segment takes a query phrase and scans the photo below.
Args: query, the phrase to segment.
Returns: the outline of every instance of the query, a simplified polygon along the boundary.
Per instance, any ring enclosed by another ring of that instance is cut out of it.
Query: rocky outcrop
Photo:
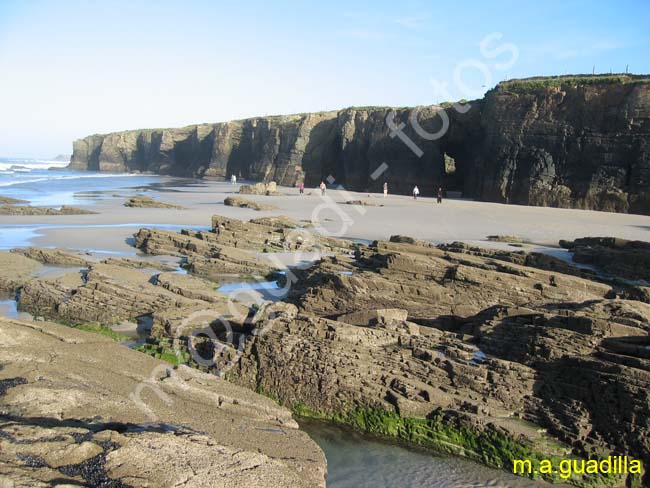
[[[472,458],[491,466],[510,469],[513,458],[541,459],[556,456],[606,457],[610,452],[650,461],[650,365],[647,350],[650,340],[650,305],[629,293],[623,297],[616,283],[557,260],[519,251],[483,250],[458,243],[438,247],[404,235],[364,245],[313,235],[290,218],[270,217],[247,222],[214,215],[211,231],[169,231],[141,229],[134,244],[147,254],[181,256],[188,271],[203,277],[165,272],[153,275],[130,265],[89,264],[89,273],[28,281],[21,289],[19,305],[36,315],[67,320],[108,322],[116,317],[131,320],[147,315],[153,323],[152,336],[144,349],[155,356],[181,362],[224,376],[237,384],[269,395],[303,415],[335,420],[368,431]],[[287,292],[282,301],[248,305],[242,301],[229,302],[210,281],[228,274],[236,281],[254,275],[264,282],[270,273]],[[287,269],[273,261],[274,252],[295,249],[326,252],[318,261]],[[625,486],[624,478],[610,480],[613,486]]]
[[[20,310],[29,312],[33,315],[61,321],[71,324],[98,323],[106,325],[114,325],[124,321],[135,322],[145,316],[170,309],[181,310],[188,315],[190,310],[205,308],[220,309],[222,313],[227,314],[226,298],[216,293],[213,285],[195,277],[171,273],[162,273],[154,275],[132,268],[100,263],[89,264],[88,270],[77,273],[71,273],[53,278],[34,279],[24,284],[20,292],[18,305]]]
[[[0,195],[0,205],[13,205],[24,204],[28,204],[29,202],[25,200],[17,199]]]
[[[312,440],[298,428],[289,411],[266,398],[217,378],[182,366],[176,369],[148,356],[128,349],[100,336],[49,323],[25,323],[0,319],[0,485],[16,487],[79,486],[187,488],[258,487],[324,488],[326,467],[324,455]]]
[[[0,252],[0,292],[13,293],[33,277],[41,266],[40,263],[35,260],[25,256],[13,253],[4,252]]]
[[[259,202],[241,197],[235,196],[229,196],[224,199],[224,205],[229,206],[235,207],[246,208],[258,211],[262,211],[277,210],[277,207],[272,205]]]
[[[647,461],[650,457],[649,365],[646,348],[650,341],[650,304],[617,298],[617,284],[552,257],[518,251],[483,250],[458,243],[437,247],[406,236],[393,236],[390,240],[355,246],[354,256],[338,241],[332,240],[329,249],[335,253],[310,266],[291,269],[279,276],[281,285],[290,289],[285,302],[267,303],[229,323],[227,336],[216,321],[210,325],[216,336],[201,343],[202,369],[224,372],[229,380],[276,398],[303,415],[335,420],[378,434],[395,437],[473,459],[497,467],[509,467],[515,452],[530,459],[558,456],[602,457],[612,452]],[[244,222],[215,215],[212,232],[152,235],[141,241],[144,249],[176,250],[190,260],[203,260],[227,248],[245,251],[286,249],[286,236],[305,230],[295,228],[296,222],[275,218],[260,222]],[[178,338],[179,309],[156,315],[157,338]],[[625,479],[612,480],[613,486],[624,486]]]
[[[175,209],[183,209],[184,207],[172,204],[151,198],[146,196],[139,195],[131,198],[127,200],[124,204],[125,207],[140,208],[152,208]]]
[[[223,178],[233,174],[249,179],[293,186],[301,182],[313,187],[330,176],[350,190],[380,191],[386,180],[392,193],[410,193],[416,183],[424,194],[432,195],[439,185],[450,191],[460,191],[467,197],[507,203],[581,208],[650,214],[650,83],[646,77],[627,75],[524,79],[505,82],[459,111],[448,104],[407,109],[367,107],[297,115],[266,117],[172,129],[130,131],[91,136],[75,142],[70,168],[84,170],[115,171],[139,171],[182,176]],[[420,133],[438,134],[445,119],[450,123],[443,135],[423,138]],[[402,141],[404,135],[418,146],[417,154]],[[393,128],[405,124],[399,137],[386,121],[392,117]],[[408,117],[417,115],[417,132]],[[385,162],[386,170],[374,174]]]
[[[276,182],[272,181],[268,183],[257,183],[250,185],[246,184],[239,187],[239,193],[242,194],[267,195],[277,195],[277,187]]]
[[[58,215],[85,215],[96,214],[96,212],[71,206],[63,206],[58,208],[16,205],[0,205],[0,215]]]
[[[329,257],[297,275],[289,298],[294,304],[274,304],[257,314],[247,348],[228,376],[237,383],[266,391],[308,415],[330,418],[479,460],[494,466],[508,466],[508,456],[491,458],[492,440],[504,436],[534,457],[573,453],[586,457],[598,457],[610,451],[650,460],[649,396],[650,364],[645,348],[650,342],[650,306],[642,302],[610,299],[611,286],[584,278],[535,268],[492,258],[444,250],[412,240],[414,242],[379,242],[360,251],[355,258]]]
[[[568,241],[560,241],[560,245],[570,250],[575,262],[590,265],[611,276],[615,276],[632,280],[643,280],[650,283],[650,243],[642,241],[631,241],[623,239],[610,237],[589,237]]]
[[[20,254],[26,257],[46,265],[65,267],[87,266],[89,263],[88,259],[79,253],[62,249],[52,249],[33,247],[24,247],[11,250],[11,253]]]

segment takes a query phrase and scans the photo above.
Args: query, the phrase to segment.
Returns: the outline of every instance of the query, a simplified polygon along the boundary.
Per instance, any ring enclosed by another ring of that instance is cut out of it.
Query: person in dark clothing
[[[437,203],[440,204],[442,203],[442,200],[443,192],[441,187],[439,187],[437,191]]]

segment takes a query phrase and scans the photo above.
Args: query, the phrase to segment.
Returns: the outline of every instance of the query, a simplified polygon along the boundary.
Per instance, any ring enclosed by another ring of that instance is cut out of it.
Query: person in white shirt
[[[417,185],[413,188],[413,196],[416,201],[419,194],[419,189]]]

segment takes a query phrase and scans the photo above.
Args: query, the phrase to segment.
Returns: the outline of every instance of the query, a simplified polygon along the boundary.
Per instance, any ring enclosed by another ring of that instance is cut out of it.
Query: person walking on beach
[[[437,203],[440,204],[442,203],[442,196],[443,194],[442,189],[440,186],[437,191]]]
[[[387,182],[384,182],[383,189],[383,194],[384,198],[386,198],[388,193],[388,186]]]
[[[299,191],[300,195],[303,195],[304,193],[304,189],[305,187],[304,182],[301,182],[299,186]]]
[[[321,195],[324,196],[325,194],[326,189],[326,185],[323,180],[320,184],[319,186],[321,191]]]
[[[237,178],[235,174],[233,173],[231,176],[231,184],[236,184]]]
[[[419,189],[417,185],[413,188],[413,194],[414,200],[417,200],[417,198],[419,194]]]

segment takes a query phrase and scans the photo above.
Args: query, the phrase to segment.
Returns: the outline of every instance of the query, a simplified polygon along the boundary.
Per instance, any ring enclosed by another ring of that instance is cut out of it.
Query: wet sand
[[[316,220],[324,233],[346,238],[365,240],[386,239],[395,234],[407,235],[436,243],[457,240],[494,247],[507,245],[486,242],[487,235],[504,234],[520,236],[527,244],[556,247],[559,239],[572,239],[585,236],[614,236],[629,239],[650,240],[650,216],[633,215],[579,210],[521,206],[448,199],[438,206],[433,198],[420,198],[416,201],[407,196],[391,196],[383,199],[381,195],[333,190],[328,190],[324,198],[314,189],[301,197],[295,188],[280,188],[281,196],[245,196],[250,199],[276,206],[279,210],[261,211],[224,206],[224,198],[237,192],[238,185],[207,181],[187,186],[165,187],[142,192],[124,189],[107,191],[93,203],[76,205],[99,213],[94,215],[46,216],[0,216],[0,246],[6,248],[29,245],[62,247],[85,250],[110,251],[125,255],[134,255],[136,251],[129,244],[129,239],[138,228],[149,226],[208,228],[212,214],[217,214],[242,219],[274,215],[286,215],[299,219]],[[169,209],[127,208],[122,205],[128,196],[139,193],[186,208],[181,210]],[[363,200],[378,206],[341,205],[347,200]],[[527,245],[523,249],[531,250],[536,247]]]

